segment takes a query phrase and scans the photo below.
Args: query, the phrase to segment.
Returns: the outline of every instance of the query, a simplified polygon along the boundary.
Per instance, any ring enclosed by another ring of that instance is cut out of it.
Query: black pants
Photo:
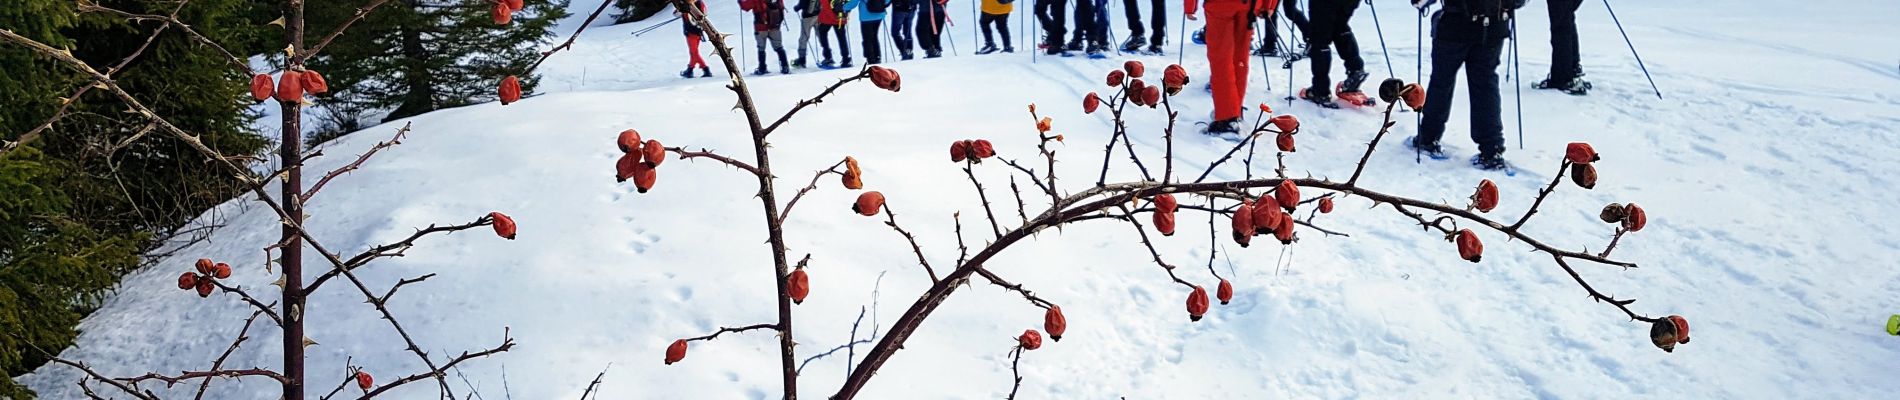
[[[1096,16],[1097,10],[1093,0],[1074,0],[1075,6],[1073,20],[1075,26],[1070,43],[1085,45],[1100,43],[1105,41],[1101,35],[1097,35]]]
[[[1582,0],[1547,0],[1551,29],[1552,67],[1549,76],[1550,83],[1566,83],[1581,75],[1578,35],[1575,19]]]
[[[993,14],[983,13],[980,17],[980,23],[983,30],[984,40],[986,46],[995,46],[994,41],[992,39],[992,30],[1000,31],[1004,47],[1013,48],[1009,31],[1008,14]]]
[[[925,1],[926,4],[919,8],[915,29],[919,48],[926,52],[926,57],[940,55],[942,51],[942,33],[948,29],[946,9],[933,1]]]
[[[1154,32],[1154,36],[1150,38],[1150,44],[1157,47],[1162,46],[1166,36],[1166,21],[1168,17],[1166,13],[1166,0],[1151,0],[1151,17],[1150,24]],[[1138,0],[1123,0],[1125,16],[1130,32],[1130,40],[1140,41],[1146,33],[1144,26],[1141,22],[1141,17]]]
[[[822,50],[822,60],[827,61],[832,60],[832,54],[830,42],[827,36],[828,32],[835,34],[838,44],[838,48],[844,63],[849,63],[851,60],[851,54],[846,37],[846,25],[828,25],[820,24],[818,27],[818,37]]]
[[[1306,30],[1308,49],[1311,60],[1313,74],[1311,86],[1308,90],[1316,94],[1330,93],[1332,89],[1329,76],[1333,53],[1332,49],[1336,48],[1340,57],[1348,71],[1362,71],[1365,67],[1363,59],[1359,56],[1359,47],[1349,25],[1349,20],[1359,4],[1359,0],[1313,0],[1311,4],[1311,19]]]
[[[861,43],[864,55],[867,65],[877,64],[881,62],[881,45],[879,37],[880,28],[883,22],[881,19],[876,21],[860,21],[861,33]]]
[[[1065,24],[1067,9],[1065,0],[1036,0],[1034,4],[1034,12],[1045,33],[1044,43],[1052,47],[1059,47],[1062,43],[1062,39],[1066,34]]]
[[[1482,154],[1500,154],[1505,150],[1501,112],[1501,96],[1497,71],[1504,40],[1509,37],[1508,23],[1501,24],[1494,22],[1488,27],[1462,14],[1442,14],[1435,17],[1431,57],[1432,69],[1427,90],[1427,100],[1417,142],[1427,145],[1435,144],[1442,138],[1450,112],[1459,69],[1463,68],[1469,85],[1470,135]]]
[[[1308,31],[1309,22],[1305,15],[1298,9],[1297,0],[1284,0],[1281,4],[1283,9],[1276,15],[1283,15],[1293,26],[1302,37],[1309,36]],[[1261,47],[1274,48],[1278,46],[1280,39],[1278,31],[1278,18],[1266,17],[1265,33]],[[1282,49],[1291,52],[1293,48]]]

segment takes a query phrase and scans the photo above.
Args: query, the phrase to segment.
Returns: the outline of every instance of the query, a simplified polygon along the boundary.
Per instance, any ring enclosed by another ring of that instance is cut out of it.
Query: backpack
[[[840,25],[844,25],[849,15],[850,10],[845,8],[848,2],[847,0],[828,0],[831,5],[836,18],[839,22]]]
[[[866,7],[868,12],[875,13],[884,13],[890,5],[890,0],[862,0],[867,2]]]
[[[1523,7],[1529,0],[1465,0],[1465,12],[1475,21],[1483,21],[1488,25],[1492,22],[1499,22],[1506,21],[1512,18],[1516,9]]]
[[[783,0],[765,0],[766,24],[770,27],[780,27],[784,21],[785,10]]]

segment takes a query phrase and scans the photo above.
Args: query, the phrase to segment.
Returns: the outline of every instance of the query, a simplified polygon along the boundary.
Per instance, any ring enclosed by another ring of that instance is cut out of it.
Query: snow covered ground
[[[1495,215],[1518,216],[1555,169],[1564,142],[1591,141],[1604,155],[1596,191],[1562,186],[1527,230],[1560,246],[1600,248],[1612,232],[1594,216],[1603,203],[1636,201],[1649,211],[1651,227],[1622,240],[1616,257],[1643,264],[1633,271],[1578,263],[1586,280],[1650,315],[1683,314],[1691,320],[1695,341],[1665,355],[1646,342],[1647,328],[1588,298],[1547,256],[1496,238],[1480,265],[1458,261],[1453,248],[1388,210],[1350,198],[1321,223],[1353,237],[1304,236],[1276,274],[1281,246],[1233,247],[1220,230],[1218,267],[1238,285],[1236,300],[1197,324],[1185,321],[1180,287],[1168,282],[1123,223],[1087,222],[1016,246],[988,266],[1063,306],[1071,325],[1065,339],[1024,356],[1022,398],[1882,398],[1900,389],[1900,342],[1881,327],[1900,306],[1893,190],[1900,157],[1900,50],[1886,42],[1900,8],[1881,0],[1826,0],[1770,9],[1750,0],[1621,2],[1618,12],[1666,97],[1655,98],[1599,2],[1586,3],[1580,17],[1585,68],[1598,89],[1587,97],[1525,90],[1525,144],[1507,154],[1522,170],[1514,179],[1469,169],[1462,93],[1447,138],[1455,161],[1417,163],[1396,141],[1413,131],[1405,122],[1373,158],[1363,185],[1415,197],[1458,201],[1481,178],[1498,179],[1505,198]],[[503,241],[483,230],[428,238],[402,258],[379,261],[359,274],[377,288],[428,272],[441,275],[403,290],[389,306],[433,356],[494,346],[506,328],[521,344],[508,353],[468,364],[450,378],[461,393],[475,387],[487,398],[574,398],[604,368],[603,398],[771,399],[778,391],[776,339],[755,331],[697,343],[681,364],[661,365],[662,350],[671,340],[774,319],[774,283],[751,178],[719,163],[672,160],[661,167],[658,188],[644,195],[611,180],[614,133],[631,127],[666,143],[746,155],[745,125],[721,79],[678,80],[683,58],[676,27],[630,38],[644,23],[595,27],[544,67],[546,94],[505,107],[493,103],[440,111],[372,128],[334,142],[310,168],[324,171],[343,165],[406,122],[416,126],[408,140],[334,183],[310,204],[310,229],[330,248],[351,254],[433,223],[462,223],[494,210],[509,213],[521,224],[519,241]],[[974,57],[967,16],[954,29],[963,56],[897,63],[906,83],[901,95],[855,84],[774,134],[775,162],[786,194],[846,154],[863,162],[867,189],[882,191],[940,271],[957,259],[951,214],[961,210],[968,241],[988,238],[975,194],[942,150],[953,139],[990,138],[1004,157],[1034,159],[1034,129],[1024,106],[1036,102],[1067,138],[1057,170],[1066,183],[1093,181],[1108,130],[1106,117],[1082,114],[1077,101],[1124,59],[1036,58],[1023,54]],[[220,208],[229,224],[208,242],[128,277],[106,307],[83,322],[79,344],[62,353],[115,376],[203,369],[233,338],[248,306],[227,295],[203,300],[172,285],[197,257],[225,260],[239,268],[231,283],[268,289],[261,248],[278,237],[274,215],[255,201],[235,201]],[[792,252],[812,254],[812,296],[795,310],[800,359],[848,342],[853,321],[868,307],[858,338],[883,331],[929,283],[904,240],[881,223],[846,210],[855,195],[827,179],[793,211],[786,230]],[[1007,352],[1022,329],[1040,327],[1041,312],[1012,294],[981,282],[952,296],[869,385],[862,398],[999,398],[1011,387]],[[332,286],[310,299],[310,381],[324,391],[343,378],[346,359],[386,380],[424,369],[353,289]],[[1306,121],[1293,171],[1338,178],[1348,175],[1380,117],[1367,110],[1324,111],[1283,101],[1287,77],[1276,59],[1248,96]],[[1205,217],[1183,212],[1179,234],[1156,243],[1188,280],[1210,286]],[[750,80],[765,109],[774,114],[846,73],[833,70]],[[1403,2],[1379,1],[1386,43],[1399,77],[1412,78],[1415,19]],[[1549,69],[1545,12],[1538,1],[1522,12],[1523,68],[1533,80]],[[829,396],[843,380],[848,359],[842,353],[811,363],[801,378],[802,396]],[[51,365],[20,378],[46,398],[80,398],[75,370]],[[280,332],[260,327],[227,366],[278,366]],[[1178,169],[1197,171],[1229,145],[1190,133],[1177,137]],[[1137,148],[1154,160],[1164,145],[1156,112],[1135,117]],[[1385,70],[1368,8],[1353,21],[1377,80]],[[214,384],[218,398],[268,398],[275,384],[255,379]],[[1177,100],[1188,123],[1206,119],[1208,95],[1189,89]],[[993,196],[1006,199],[1007,166],[987,162],[977,169]],[[730,2],[712,2],[714,21],[728,31],[748,31]],[[1185,65],[1201,79],[1206,59],[1190,44]],[[433,385],[415,384],[396,393],[402,398],[430,397]],[[577,1],[566,33],[597,3]],[[1138,57],[1156,71],[1176,57]],[[1119,157],[1112,179],[1135,179]],[[1229,163],[1215,175],[1237,179],[1243,171]]]

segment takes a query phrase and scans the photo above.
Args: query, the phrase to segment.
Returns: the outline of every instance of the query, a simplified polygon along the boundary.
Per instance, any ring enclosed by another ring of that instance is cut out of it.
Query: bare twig
[[[570,49],[579,35],[593,23],[597,18],[615,0],[602,0],[601,4],[593,11],[575,31],[572,35],[563,42],[547,51],[541,53],[541,57],[527,67],[524,72],[532,72],[550,57],[554,54],[560,51]]]
[[[275,324],[281,324],[282,320],[274,311],[275,303],[267,304],[261,302],[239,287],[227,285],[220,281],[212,280],[212,284],[224,292],[236,294],[244,301],[257,309],[257,312],[269,317]]]
[[[1017,394],[1023,379],[1020,373],[1020,362],[1022,354],[1026,349],[1019,345],[1012,350],[1012,370],[1013,382],[1011,390],[1006,397],[1007,400],[1014,400]]]
[[[974,186],[985,211],[995,236],[1002,236],[1002,231],[992,209],[991,204],[987,199],[987,195],[981,183],[974,175],[973,171],[974,159],[966,161],[963,169],[967,176]]]
[[[1515,231],[1523,226],[1537,211],[1543,202],[1555,189],[1564,178],[1566,173],[1572,164],[1568,159],[1564,159],[1561,163],[1558,171],[1551,182],[1544,188],[1539,191],[1532,205],[1521,218],[1509,226],[1509,230]]]
[[[843,174],[836,169],[846,163],[842,158],[839,162],[826,169],[816,172],[808,185],[800,189],[787,203],[778,218],[782,221],[788,217],[791,210],[804,195],[817,188],[819,180],[827,174]]]
[[[301,196],[299,200],[303,202],[307,202],[333,179],[339,176],[359,169],[363,163],[383,149],[401,144],[401,141],[411,128],[411,123],[406,122],[404,126],[398,130],[391,139],[376,144],[351,163],[327,173],[306,191]]]
[[[738,333],[751,330],[762,329],[778,330],[777,324],[764,323],[734,328],[735,327],[722,327],[713,333],[703,336],[689,338],[683,339],[689,342],[694,341],[711,340],[725,333]]]
[[[380,386],[362,395],[358,400],[365,400],[373,398],[385,392],[410,383],[434,377],[442,381],[448,370],[455,367],[464,362],[508,351],[516,344],[505,332],[502,344],[496,347],[481,351],[471,353],[466,351],[439,367],[433,367],[428,371],[407,376]]]
[[[325,47],[335,39],[340,36],[355,23],[361,20],[377,8],[388,2],[390,0],[374,0],[371,2],[355,10],[351,18],[345,21],[334,29],[332,32],[326,35],[313,46],[305,48],[298,56],[301,59],[308,59],[314,57]]]
[[[797,113],[807,107],[822,103],[826,97],[834,93],[838,89],[852,82],[870,77],[870,70],[868,66],[855,75],[838,80],[812,98],[801,100],[778,119],[762,129],[755,129],[756,135],[762,139],[774,132],[793,117]],[[724,46],[722,38],[716,46]],[[729,56],[729,52],[722,54],[722,58]],[[753,109],[748,108],[749,113],[756,114]],[[735,76],[734,80],[743,80]],[[748,94],[746,103],[750,102]]]
[[[339,261],[337,266],[326,272],[310,282],[303,290],[306,295],[312,293],[324,283],[343,272],[364,266],[370,261],[380,258],[403,256],[408,249],[412,248],[417,240],[429,235],[441,233],[446,234],[495,224],[493,218],[485,215],[472,222],[466,224],[447,226],[439,226],[432,224],[426,228],[420,229],[408,237],[400,241],[371,248],[351,258],[347,261]]]

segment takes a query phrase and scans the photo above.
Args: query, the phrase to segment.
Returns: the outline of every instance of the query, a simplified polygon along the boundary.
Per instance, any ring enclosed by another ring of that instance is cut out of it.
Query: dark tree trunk
[[[283,374],[287,379],[283,385],[283,399],[304,400],[304,317],[307,313],[303,293],[302,270],[302,241],[297,232],[297,227],[302,225],[301,138],[301,101],[280,102],[282,114],[280,162],[286,173],[282,188],[282,203],[291,220],[282,228],[281,264],[284,282],[282,300],[284,363]],[[294,52],[286,61],[286,70],[301,70],[305,61],[295,53],[303,52],[304,31],[303,0],[285,0],[283,8],[285,24],[285,39]]]

